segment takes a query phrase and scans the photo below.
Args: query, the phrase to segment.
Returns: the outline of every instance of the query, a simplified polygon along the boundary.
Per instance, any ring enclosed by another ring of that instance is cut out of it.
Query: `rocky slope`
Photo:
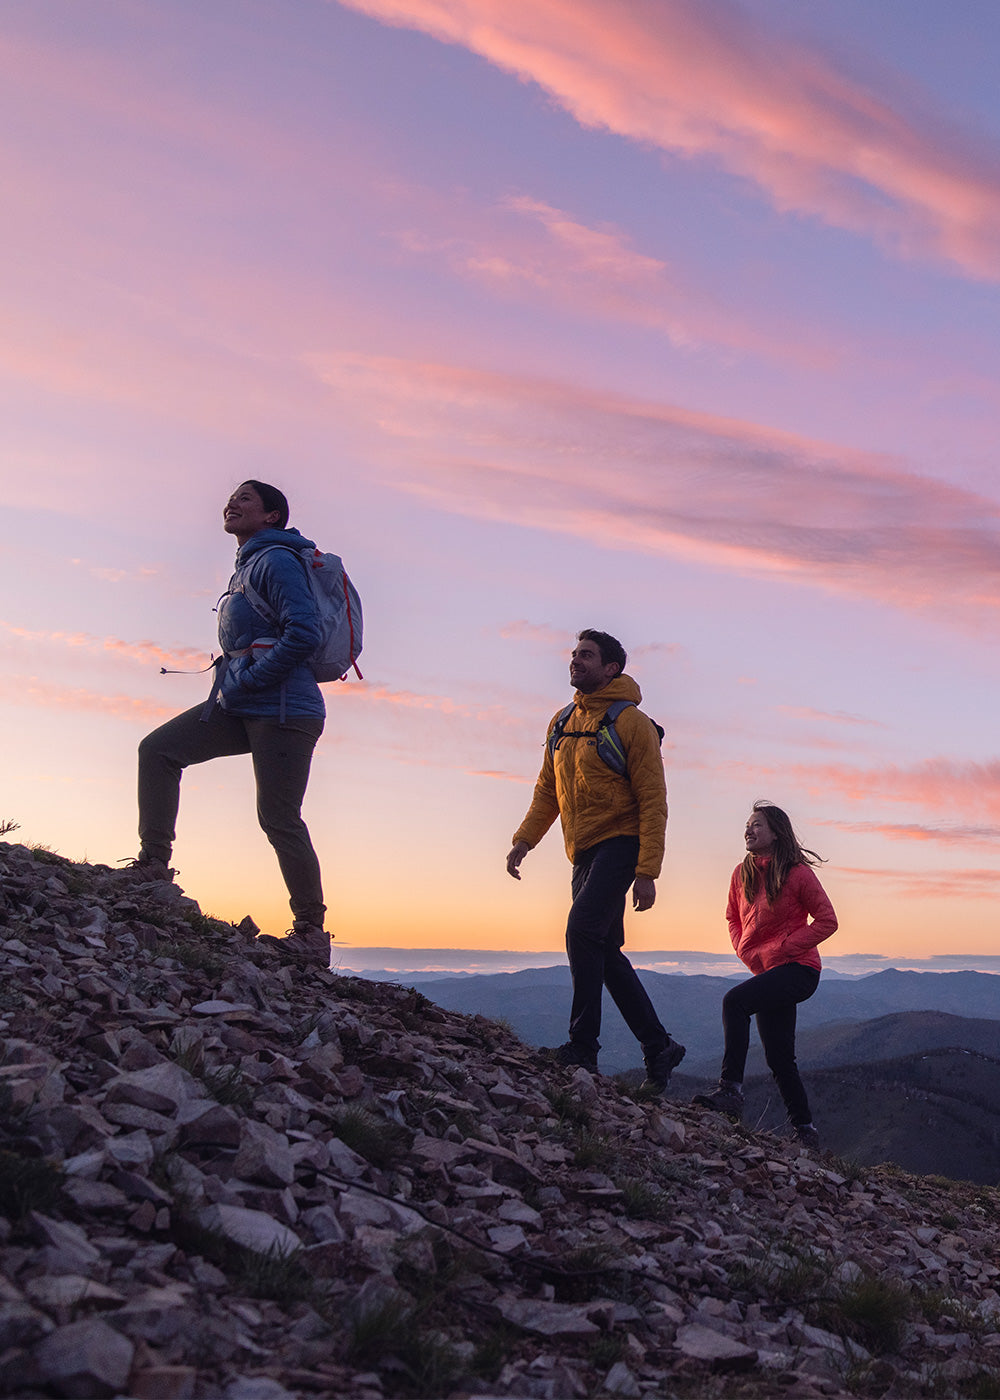
[[[501,1024],[442,1010],[410,990],[304,969],[255,941],[249,919],[237,928],[205,917],[176,888],[0,843],[0,1374],[5,1395],[272,1400],[319,1395],[371,1400],[394,1396],[1000,1396],[999,1194],[883,1168],[859,1170],[676,1104],[639,1101],[607,1078],[548,1069]]]

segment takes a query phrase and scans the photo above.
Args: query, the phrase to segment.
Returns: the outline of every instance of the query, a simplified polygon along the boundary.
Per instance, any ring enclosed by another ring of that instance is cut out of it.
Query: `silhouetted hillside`
[[[953,1048],[991,1054],[1000,1049],[1000,1021],[967,1018],[936,1011],[906,1011],[861,1022],[837,1022],[798,1030],[796,1043],[798,1063],[803,1070],[830,1069],[857,1064],[867,1065],[944,1048]],[[754,1037],[747,1067],[748,1077],[767,1074],[766,1064],[758,1040]],[[701,1073],[713,1077],[717,1073],[718,1057],[714,1057],[702,1064],[691,1062],[690,1055],[683,1065],[686,1073]]]
[[[867,1166],[890,1161],[908,1170],[995,1185],[1000,1181],[1000,1059],[961,1048],[943,1048],[884,1061],[816,1071],[805,1076],[815,1121],[820,1126],[824,1145],[839,1155]],[[747,1080],[747,1124],[766,1129],[776,1129],[784,1120],[784,1109],[771,1079]]]
[[[861,979],[823,979],[815,996],[799,1008],[799,1044],[804,1056],[818,1028],[835,1023],[866,1022],[907,1012],[943,1013],[973,1021],[978,1018],[1000,1021],[1000,976],[984,972],[917,973],[886,970]],[[533,1045],[560,1044],[566,1039],[570,994],[569,971],[565,964],[543,969],[413,983],[417,989],[447,1009],[505,1019],[522,1039]],[[643,971],[642,979],[665,1026],[688,1047],[684,1070],[697,1076],[716,1075],[722,1046],[721,1001],[735,979],[704,976],[681,976]],[[605,998],[601,1067],[608,1074],[639,1066],[639,1048],[609,998]],[[818,1048],[816,1063],[845,1063],[877,1057],[872,1049],[845,1050],[841,1055]],[[914,1042],[892,1044],[888,1030],[885,1054],[897,1055],[922,1047]],[[967,1045],[965,1037],[942,1040],[928,1022],[928,1048],[946,1043]],[[838,1033],[848,1045],[850,1027],[842,1025]],[[763,1061],[758,1056],[751,1063],[763,1072]],[[968,1048],[984,1048],[978,1041]]]

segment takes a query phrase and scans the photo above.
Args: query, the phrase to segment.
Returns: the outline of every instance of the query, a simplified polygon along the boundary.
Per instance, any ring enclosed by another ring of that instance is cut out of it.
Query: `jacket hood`
[[[619,700],[627,700],[639,706],[642,698],[640,687],[631,677],[622,673],[599,690],[586,695],[576,690],[574,699],[581,709],[588,710],[603,709],[612,702]]]
[[[244,565],[256,553],[263,548],[278,545],[285,546],[297,551],[304,548],[315,549],[315,543],[301,534],[296,528],[292,527],[287,529],[269,528],[258,531],[237,549],[236,566]]]

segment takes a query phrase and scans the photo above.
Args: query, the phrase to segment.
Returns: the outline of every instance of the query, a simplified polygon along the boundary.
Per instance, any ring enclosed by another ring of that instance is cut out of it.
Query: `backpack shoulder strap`
[[[609,704],[602,719],[600,727],[609,726],[613,726],[618,718],[624,710],[630,707],[635,707],[636,702],[629,700],[616,700]]]
[[[234,580],[244,575],[234,589],[231,581],[230,591],[241,591],[254,609],[270,624],[276,623],[278,615],[264,597],[249,581],[254,566],[268,554],[277,550],[285,551],[297,558],[306,566],[299,551],[290,546],[281,544],[272,544],[266,546],[254,555],[246,564],[241,566],[233,576]]]
[[[550,756],[553,756],[565,729],[566,724],[576,708],[575,702],[571,702],[560,713],[556,718],[547,737],[547,746]]]

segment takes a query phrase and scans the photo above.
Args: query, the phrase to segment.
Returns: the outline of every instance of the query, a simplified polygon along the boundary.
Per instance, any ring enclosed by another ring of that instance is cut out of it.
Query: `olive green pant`
[[[301,812],[313,751],[325,725],[322,717],[288,716],[282,726],[277,718],[230,715],[216,704],[206,720],[204,704],[182,713],[145,737],[139,745],[138,785],[139,833],[143,853],[169,863],[175,836],[182,773],[185,767],[223,756],[251,754],[255,778],[258,821],[274,849],[288,891],[294,920],[323,927],[325,911],[320,866]]]

